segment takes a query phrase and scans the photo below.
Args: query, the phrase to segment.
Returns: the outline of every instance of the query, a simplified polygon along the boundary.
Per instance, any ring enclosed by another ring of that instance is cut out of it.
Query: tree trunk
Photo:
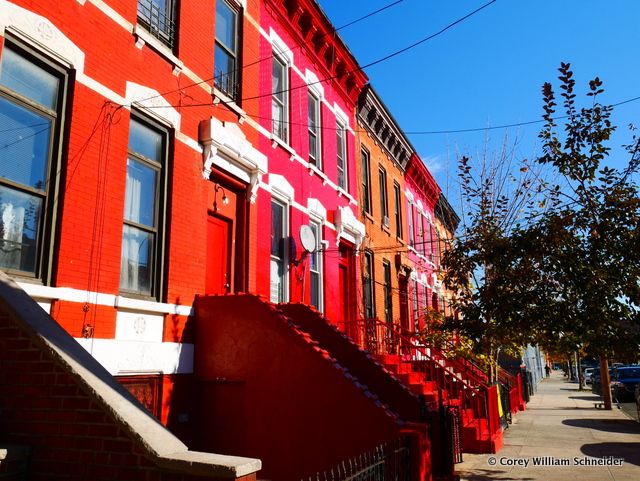
[[[580,357],[579,355],[577,358],[577,369],[579,385],[579,390],[583,390],[584,388],[584,378]]]
[[[612,399],[610,385],[610,379],[608,367],[608,359],[604,356],[600,358],[601,386],[602,384],[602,396],[605,410],[612,410]]]

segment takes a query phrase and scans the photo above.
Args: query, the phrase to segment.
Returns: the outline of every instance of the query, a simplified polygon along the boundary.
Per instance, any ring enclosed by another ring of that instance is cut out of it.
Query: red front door
[[[232,280],[231,271],[231,243],[232,233],[231,228],[232,224],[231,221],[214,215],[209,215],[207,221],[207,261],[205,294],[224,294],[230,292]]]

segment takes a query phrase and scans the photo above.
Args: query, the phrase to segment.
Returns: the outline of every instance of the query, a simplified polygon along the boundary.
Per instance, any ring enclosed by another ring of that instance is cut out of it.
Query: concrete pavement
[[[600,401],[600,397],[586,391],[579,391],[576,383],[566,381],[561,372],[556,371],[538,385],[538,390],[527,406],[527,410],[514,416],[514,421],[505,432],[503,449],[495,455],[479,455],[465,454],[463,463],[456,465],[456,471],[464,481],[514,480],[539,481],[640,481],[640,423],[631,419],[615,406],[611,412],[596,408],[594,404]]]

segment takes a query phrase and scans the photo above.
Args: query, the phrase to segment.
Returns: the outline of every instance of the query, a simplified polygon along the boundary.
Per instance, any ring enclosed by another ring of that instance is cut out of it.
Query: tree
[[[460,292],[456,308],[463,314],[460,322],[450,318],[446,325],[470,339],[479,351],[491,354],[500,346],[507,349],[532,343],[552,349],[579,350],[599,356],[636,357],[640,340],[639,308],[640,304],[640,236],[638,232],[640,201],[636,177],[640,160],[639,142],[635,134],[626,150],[630,158],[622,169],[604,165],[611,151],[607,144],[615,128],[610,121],[612,107],[599,104],[598,98],[603,92],[601,81],[596,78],[589,83],[590,106],[579,109],[576,105],[575,82],[569,64],[561,64],[559,77],[564,113],[561,134],[557,123],[555,93],[550,83],[543,85],[544,126],[539,136],[542,140],[542,154],[532,163],[525,161],[518,164],[517,177],[511,172],[506,176],[486,175],[482,168],[478,175],[470,166],[469,159],[464,157],[459,161],[460,178],[469,221],[460,237],[444,257],[445,285]],[[514,187],[508,195],[504,193],[505,178],[510,178]],[[542,174],[559,180],[550,182]]]
[[[459,318],[448,318],[445,322],[445,328],[456,331],[471,342],[477,355],[482,356],[488,362],[490,380],[496,379],[497,356],[500,350],[515,354],[514,350],[528,343],[528,333],[520,328],[530,294],[538,292],[530,288],[527,282],[531,277],[526,273],[533,268],[522,254],[523,246],[514,235],[520,230],[520,223],[525,213],[530,212],[541,192],[543,185],[541,173],[531,168],[526,161],[515,161],[514,150],[505,138],[502,150],[495,155],[485,153],[478,162],[473,163],[470,158],[463,156],[459,162],[459,174],[463,204],[461,215],[462,229],[453,245],[445,251],[442,261],[445,274],[443,281],[448,288],[457,292],[456,311],[460,314]]]
[[[538,160],[539,164],[552,166],[564,180],[564,186],[555,185],[549,192],[549,199],[553,206],[545,216],[529,227],[529,235],[537,235],[547,246],[541,267],[554,281],[552,302],[556,309],[568,314],[567,320],[557,320],[556,324],[562,326],[562,334],[575,340],[576,347],[582,347],[590,354],[624,359],[637,358],[640,339],[639,307],[640,251],[638,225],[640,218],[640,197],[636,178],[640,159],[640,145],[635,134],[626,149],[629,158],[623,168],[613,168],[603,164],[611,151],[607,144],[615,128],[610,121],[612,107],[600,105],[597,98],[603,93],[602,82],[597,78],[589,82],[588,97],[592,98],[592,106],[578,110],[575,104],[574,82],[570,64],[561,64],[559,77],[566,120],[562,137],[557,131],[557,125],[553,117],[556,105],[554,91],[549,83],[543,86],[545,127],[540,134],[543,144],[543,154]]]

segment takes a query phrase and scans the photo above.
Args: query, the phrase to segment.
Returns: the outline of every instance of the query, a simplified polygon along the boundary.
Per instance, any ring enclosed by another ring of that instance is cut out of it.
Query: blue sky
[[[578,101],[586,101],[587,81],[598,75],[604,82],[605,92],[601,102],[613,103],[640,96],[640,0],[499,0],[493,4],[439,36],[403,54],[365,70],[372,83],[404,131],[456,130],[509,124],[540,119],[542,114],[541,87],[545,81],[557,81],[557,69],[562,61],[571,63],[577,82]],[[339,32],[361,65],[366,64],[426,37],[488,2],[488,0],[404,0],[397,5]],[[491,150],[499,149],[506,131],[499,129],[485,132],[426,135],[409,135],[411,142],[446,191],[449,184],[449,197],[454,196],[456,159],[459,154],[475,155],[487,146]],[[318,0],[336,27],[391,3],[391,0]],[[612,122],[620,127],[611,145],[614,149],[610,164],[619,165],[623,153],[619,146],[631,139],[626,126],[630,123],[640,124],[640,100],[616,108]],[[518,138],[517,156],[532,159],[539,150],[537,135],[541,124],[508,129],[509,139]]]

